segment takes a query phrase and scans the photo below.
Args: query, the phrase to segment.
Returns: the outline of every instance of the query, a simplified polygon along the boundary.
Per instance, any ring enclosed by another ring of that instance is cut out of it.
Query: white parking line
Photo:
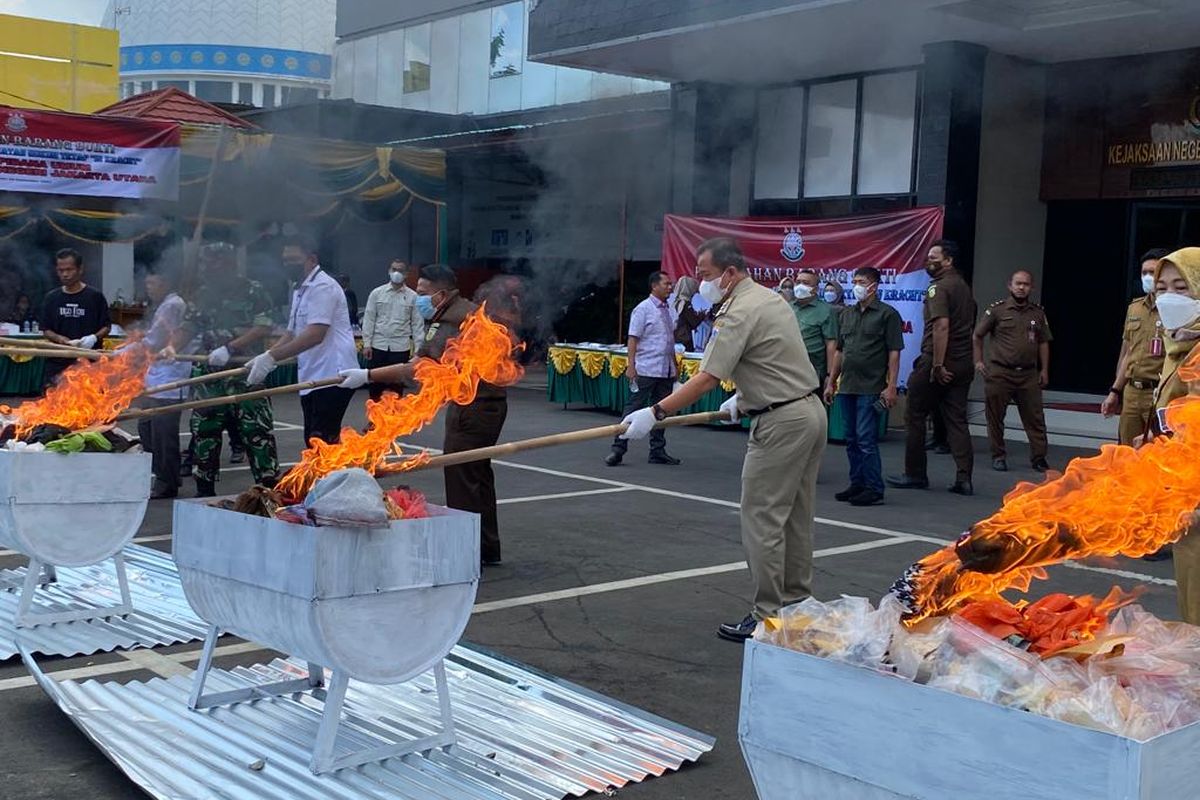
[[[575,491],[550,494],[499,499],[496,504],[502,505],[523,503],[559,499],[627,492],[634,490],[626,487],[611,487],[600,489]]]
[[[674,581],[744,570],[748,568],[745,560],[712,566],[668,572],[523,596],[476,604],[472,613],[478,614],[517,607],[527,606],[597,594],[625,590]],[[886,539],[816,550],[813,554],[814,559],[883,548],[905,543],[905,539],[895,537]]]

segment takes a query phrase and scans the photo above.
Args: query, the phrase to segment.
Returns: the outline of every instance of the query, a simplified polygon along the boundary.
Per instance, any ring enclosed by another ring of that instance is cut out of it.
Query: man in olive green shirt
[[[877,505],[883,502],[884,486],[878,440],[879,416],[896,403],[900,352],[903,348],[902,319],[896,309],[877,298],[881,273],[870,267],[862,267],[854,273],[852,288],[858,303],[842,311],[840,332],[830,374],[824,389],[825,401],[830,404],[836,395],[845,428],[845,446],[850,468],[850,486],[835,495],[835,499],[859,506]]]
[[[818,277],[814,271],[805,269],[796,277],[794,290],[795,300],[792,307],[801,331],[806,350],[822,384],[825,380],[834,357],[838,335],[838,316],[841,309],[817,298]]]

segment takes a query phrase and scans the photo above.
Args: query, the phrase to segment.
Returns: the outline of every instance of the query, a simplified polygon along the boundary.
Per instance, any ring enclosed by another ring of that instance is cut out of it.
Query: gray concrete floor
[[[740,619],[748,611],[749,574],[737,565],[742,559],[736,506],[745,435],[733,429],[688,429],[668,433],[669,450],[684,461],[678,468],[646,464],[644,444],[634,443],[623,467],[605,467],[605,441],[526,453],[496,466],[505,565],[485,571],[479,602],[503,601],[474,616],[465,637],[520,661],[718,737],[716,749],[694,767],[621,791],[633,798],[751,798],[755,795],[736,740],[742,647],[715,637],[718,622]],[[985,442],[976,440],[976,496],[966,499],[945,492],[954,475],[951,457],[930,455],[931,491],[890,491],[886,505],[857,509],[831,499],[846,483],[845,455],[836,444],[827,448],[819,486],[816,537],[817,558],[815,591],[822,599],[849,593],[878,598],[906,566],[938,546],[932,542],[899,538],[908,533],[947,541],[996,508],[1015,481],[1040,479],[1030,469],[1024,444],[1010,448],[1011,473],[992,472]],[[26,674],[15,660],[0,664],[0,718],[4,747],[0,797],[120,800],[136,795],[136,790],[35,687],[12,686],[5,680]],[[549,405],[540,389],[514,388],[502,441],[613,423],[607,414]],[[1119,559],[1084,569],[1058,568],[1034,591],[1106,592],[1116,580],[1128,588],[1140,582],[1136,575],[1171,578],[1171,564]],[[298,401],[291,397],[275,404],[282,460],[294,460],[300,448]],[[1174,590],[1169,584],[1149,583],[1141,600],[1154,614],[1175,618]],[[160,537],[170,534],[171,502],[154,501],[139,536]],[[120,653],[45,661],[48,670],[122,662]],[[901,471],[902,431],[892,431],[883,446],[886,473]],[[414,473],[403,480],[441,501],[441,473]],[[247,469],[226,469],[220,489],[231,494],[251,485]],[[441,443],[440,423],[410,438],[413,444],[436,447]],[[251,652],[223,659],[223,665],[269,660],[270,652]],[[145,679],[150,673],[121,672],[107,680]],[[1059,449],[1050,454],[1058,466],[1077,453]],[[357,401],[347,422],[360,425],[363,407]],[[726,571],[688,576],[687,571],[723,565]],[[20,565],[20,557],[0,557],[0,568]],[[169,551],[170,541],[160,538],[146,545]],[[566,595],[548,599],[540,594],[565,591]],[[170,650],[197,650],[197,643]]]

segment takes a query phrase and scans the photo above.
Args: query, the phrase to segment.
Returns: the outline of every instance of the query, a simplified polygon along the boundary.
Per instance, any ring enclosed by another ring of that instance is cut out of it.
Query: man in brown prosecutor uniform
[[[992,303],[985,311],[974,330],[973,348],[976,371],[985,378],[985,409],[993,470],[1004,471],[1008,470],[1004,437],[1004,420],[1009,403],[1015,400],[1030,446],[1031,465],[1038,473],[1047,471],[1047,433],[1043,405],[1042,390],[1048,383],[1049,343],[1052,337],[1044,309],[1030,300],[1034,278],[1028,271],[1020,270],[1012,274],[1008,283],[1009,297]],[[992,339],[987,363],[984,359],[984,338],[990,335]]]

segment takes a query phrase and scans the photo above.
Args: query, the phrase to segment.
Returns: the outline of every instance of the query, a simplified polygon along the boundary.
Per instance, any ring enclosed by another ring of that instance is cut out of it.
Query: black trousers
[[[314,437],[328,443],[335,443],[339,441],[343,418],[355,391],[334,386],[313,391],[301,397],[305,446]]]
[[[479,514],[481,519],[481,559],[487,561],[499,560],[501,556],[494,473],[490,461],[484,460],[444,468],[446,504],[451,508]],[[507,415],[507,398],[495,398],[481,398],[466,406],[451,404],[447,412],[443,450],[450,453],[491,446],[497,443]]]
[[[369,370],[409,362],[410,358],[410,351],[395,352],[373,348],[371,357],[368,364]],[[385,391],[392,391],[398,394],[402,394],[403,388],[399,385],[374,383],[368,384],[370,399],[376,401],[380,399]]]
[[[905,474],[913,478],[927,478],[926,428],[928,418],[935,409],[940,410],[945,424],[947,440],[956,464],[956,481],[971,481],[973,469],[973,450],[967,420],[968,393],[974,373],[973,366],[969,361],[945,364],[955,377],[950,384],[941,384],[931,377],[931,364],[921,358],[909,377],[907,386],[908,400],[906,420]]]
[[[138,420],[138,435],[144,450],[152,454],[152,473],[155,481],[167,487],[176,488],[180,485],[180,426],[182,411],[169,414],[164,414]],[[136,404],[138,408],[155,408],[178,403],[179,400],[150,398],[140,398]]]
[[[652,406],[671,394],[676,378],[637,377],[638,392],[630,393],[624,409],[624,416],[645,407]],[[649,436],[649,447],[651,455],[664,453],[666,442],[665,432],[661,429],[653,429]],[[623,455],[627,452],[629,441],[616,436],[612,444],[612,451]]]

